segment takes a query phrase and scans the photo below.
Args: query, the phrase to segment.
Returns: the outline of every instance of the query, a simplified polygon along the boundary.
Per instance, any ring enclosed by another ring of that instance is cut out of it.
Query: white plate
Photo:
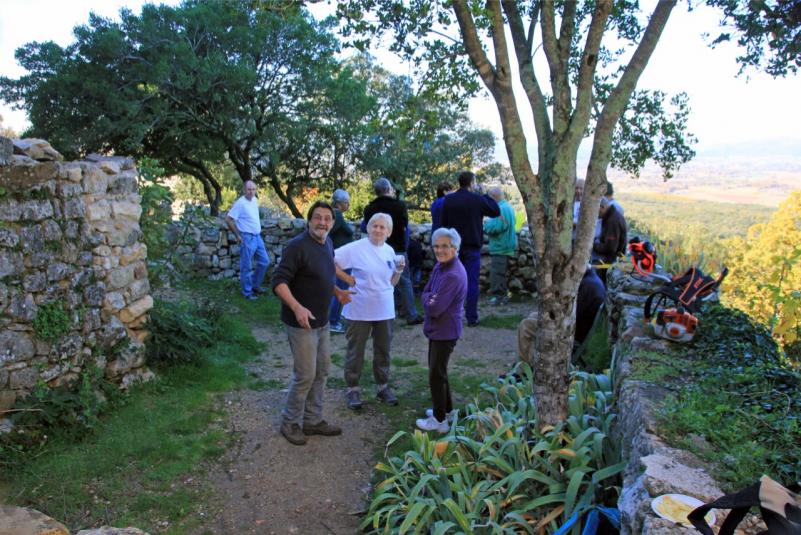
[[[685,514],[688,514],[696,508],[705,504],[701,500],[687,495],[679,494],[665,494],[654,498],[651,503],[651,507],[655,514],[662,518],[688,526],[692,526],[689,522],[681,518],[676,518],[660,511],[657,507],[664,503],[666,496],[689,507]],[[705,519],[710,526],[715,523],[715,513],[711,510],[705,515]]]

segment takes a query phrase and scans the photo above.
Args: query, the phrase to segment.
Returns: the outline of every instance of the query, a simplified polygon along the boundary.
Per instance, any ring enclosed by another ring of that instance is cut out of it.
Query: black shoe
[[[422,317],[418,316],[414,318],[409,319],[406,321],[406,325],[411,326],[422,324],[424,321]]]
[[[268,291],[262,288],[253,288],[252,292],[254,293],[252,294],[259,295],[266,294],[267,292]]]
[[[392,406],[398,405],[398,399],[388,386],[377,393],[377,399],[382,402]]]
[[[303,430],[303,435],[311,435],[334,436],[340,435],[343,431],[340,427],[329,424],[323,420],[317,424],[311,425],[304,425]]]
[[[306,445],[307,440],[300,426],[297,424],[281,423],[280,433],[287,439],[287,441],[294,445]]]
[[[473,322],[468,321],[467,324],[468,327],[475,327],[479,325],[479,320],[477,320]]]

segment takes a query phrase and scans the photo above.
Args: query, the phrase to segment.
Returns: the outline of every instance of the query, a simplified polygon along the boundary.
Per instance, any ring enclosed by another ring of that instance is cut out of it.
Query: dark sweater
[[[444,264],[438,262],[435,266],[421,296],[421,300],[425,313],[425,317],[423,331],[425,336],[431,340],[456,340],[461,336],[462,328],[461,315],[464,302],[467,292],[467,275],[464,267],[458,258],[454,257],[451,261]]]
[[[408,213],[405,203],[392,197],[386,196],[379,196],[369,203],[364,210],[363,225],[367,224],[372,216],[377,213],[386,213],[392,218],[393,226],[392,232],[386,242],[391,246],[396,253],[402,253],[406,251],[406,231],[408,224]]]
[[[603,303],[605,298],[605,289],[603,283],[596,273],[594,269],[586,269],[579,286],[576,307],[576,317],[575,340],[579,343],[583,342],[591,328],[598,310]]]
[[[627,242],[627,226],[624,217],[618,212],[614,206],[610,206],[602,218],[601,236],[594,241],[593,246],[593,252],[602,259],[605,263],[613,263],[618,255],[625,253]]]
[[[344,245],[353,241],[354,230],[349,223],[345,220],[341,210],[335,210],[335,222],[329,234],[333,244],[334,250]]]
[[[333,245],[328,237],[325,244],[320,244],[306,231],[287,242],[281,260],[272,277],[272,291],[281,283],[287,284],[294,298],[303,306],[308,309],[315,318],[309,322],[312,328],[319,328],[328,324],[328,314],[333,292],[335,273]],[[297,328],[301,328],[290,308],[282,302],[281,319],[286,325]]]
[[[455,229],[461,237],[461,248],[479,249],[483,244],[483,216],[498,217],[500,213],[499,206],[491,197],[474,193],[465,188],[460,189],[444,197],[441,225],[442,227]]]

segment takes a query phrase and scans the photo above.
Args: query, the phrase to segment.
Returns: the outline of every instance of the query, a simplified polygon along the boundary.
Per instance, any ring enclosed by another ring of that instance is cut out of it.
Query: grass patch
[[[518,314],[510,315],[496,315],[492,314],[487,316],[486,316],[480,320],[480,325],[484,327],[496,329],[517,329],[519,324],[524,318],[523,316]]]
[[[224,413],[219,407],[219,394],[255,383],[242,364],[257,356],[264,348],[251,334],[246,321],[237,308],[232,310],[220,319],[219,334],[213,345],[204,348],[192,363],[162,368],[157,380],[134,388],[115,405],[114,409],[100,417],[92,432],[78,439],[68,437],[56,429],[41,454],[5,467],[0,478],[0,502],[32,507],[63,522],[72,530],[101,525],[135,525],[149,532],[165,532],[164,523],[170,524],[167,533],[196,533],[201,531],[202,513],[212,491],[201,478],[206,462],[221,455],[232,440],[222,429]],[[223,284],[202,281],[205,294],[219,292]]]
[[[636,357],[632,362],[632,367],[631,378],[649,382],[659,382],[665,380],[678,378],[682,376],[682,370],[686,368],[690,363],[679,355],[650,352],[639,352]]]
[[[417,360],[413,359],[393,358],[391,362],[392,366],[401,368],[405,367],[416,366],[417,364]]]

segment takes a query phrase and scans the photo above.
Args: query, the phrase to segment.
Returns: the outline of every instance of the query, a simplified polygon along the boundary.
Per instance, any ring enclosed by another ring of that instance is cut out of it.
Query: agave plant
[[[568,419],[556,427],[538,425],[532,395],[531,369],[522,364],[517,371],[524,379],[519,383],[511,376],[494,385],[484,385],[480,397],[465,407],[465,416],[456,423],[446,437],[437,441],[418,431],[410,435],[402,430],[390,439],[388,446],[409,435],[412,447],[402,454],[377,464],[375,469],[384,479],[377,484],[361,529],[370,533],[529,533],[542,534],[551,533],[573,515],[587,510],[594,504],[615,501],[619,492],[618,477],[626,464],[620,461],[620,449],[608,436],[615,416],[612,412],[611,381],[607,374],[573,373]],[[580,526],[578,522],[572,532],[578,533]]]

